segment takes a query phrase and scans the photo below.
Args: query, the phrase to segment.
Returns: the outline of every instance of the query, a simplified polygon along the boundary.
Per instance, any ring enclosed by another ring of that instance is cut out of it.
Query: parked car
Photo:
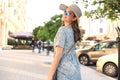
[[[83,49],[90,48],[88,47],[94,45],[98,42],[94,41],[88,40],[84,40],[78,43],[77,44],[80,49]]]
[[[96,45],[89,46],[89,48],[83,49],[77,49],[76,52],[78,56],[79,62],[84,65],[89,65],[90,63],[91,62],[96,63],[99,57],[100,57],[104,55],[115,53],[117,53],[117,42],[114,40],[109,40],[105,41],[102,41],[98,43],[94,44]]]
[[[96,66],[96,70],[105,74],[112,77],[116,77],[118,74],[118,53],[114,54],[111,54],[100,57],[97,62]]]

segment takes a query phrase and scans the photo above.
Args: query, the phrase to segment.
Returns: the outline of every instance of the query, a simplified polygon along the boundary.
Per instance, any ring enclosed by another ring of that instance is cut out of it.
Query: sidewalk
[[[81,66],[81,70],[82,80],[117,80],[117,79],[107,76],[102,73],[98,72],[97,71],[90,68],[86,66],[82,65]]]

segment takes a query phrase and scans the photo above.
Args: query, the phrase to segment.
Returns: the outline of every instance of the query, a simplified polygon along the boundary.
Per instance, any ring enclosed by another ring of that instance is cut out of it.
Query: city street
[[[30,50],[3,50],[1,51],[0,52],[0,80],[45,80],[46,76],[47,76],[51,63],[51,62],[53,58],[53,53],[51,52],[49,56],[46,55],[46,51],[39,53],[38,54],[36,50],[34,53]],[[93,69],[86,66],[81,65],[81,68],[82,80],[115,80],[117,79],[113,78],[103,75],[105,74],[100,73]]]
[[[48,74],[55,54],[51,51],[55,51],[54,47],[60,44],[61,48],[62,46],[66,47],[62,50],[70,52],[66,49],[70,47],[71,52],[74,47],[76,49],[76,53],[79,59],[81,69],[73,72],[74,66],[69,64],[72,68],[67,70],[67,74],[75,72],[81,72],[81,80],[119,80],[120,75],[116,73],[120,73],[120,55],[117,55],[116,53],[120,53],[119,51],[120,45],[119,46],[120,38],[120,0],[0,0],[0,80],[45,80]],[[75,60],[70,54],[68,58]],[[40,52],[40,49],[46,49],[43,51]],[[112,56],[107,56],[107,54],[112,54]],[[96,66],[96,62],[98,59],[97,68]],[[118,76],[119,77],[109,77],[112,76]],[[65,67],[63,63],[61,65]],[[63,68],[62,70],[66,72]],[[34,49],[34,52],[31,51]],[[100,70],[101,72],[96,71]],[[115,57],[113,55],[115,53]],[[72,80],[76,80],[75,78]],[[99,57],[104,56],[101,58]],[[72,60],[67,59],[70,61]],[[74,45],[71,44],[74,43]],[[58,58],[61,56],[57,57]]]

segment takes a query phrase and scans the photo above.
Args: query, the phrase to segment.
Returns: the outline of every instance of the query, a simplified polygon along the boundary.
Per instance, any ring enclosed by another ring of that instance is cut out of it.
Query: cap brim
[[[60,10],[64,10],[65,9],[69,7],[64,4],[60,4],[59,8]]]

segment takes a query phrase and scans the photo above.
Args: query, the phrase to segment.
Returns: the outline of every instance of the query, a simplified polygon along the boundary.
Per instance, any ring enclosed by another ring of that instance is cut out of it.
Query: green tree
[[[82,0],[82,5],[83,3],[86,10],[85,11],[85,16],[97,19],[100,18],[105,18],[105,17],[112,20],[115,20],[120,18],[119,15],[120,17],[120,0]],[[74,1],[78,2],[80,1],[76,0]]]
[[[33,30],[32,34],[34,35],[34,39],[37,40],[38,40],[37,36],[36,36],[38,32],[41,27],[42,26],[39,26],[34,29]]]
[[[40,28],[36,36],[38,37],[36,38],[43,40],[41,41],[46,41],[48,39],[48,35],[47,28],[45,27],[40,27]]]
[[[56,15],[52,17],[51,17],[50,21],[49,21],[43,24],[45,25],[41,27],[39,27],[37,32],[35,32],[36,34],[37,39],[41,39],[41,40],[45,41],[49,39],[49,40],[53,41],[53,40],[58,29],[61,25],[61,16],[63,15]],[[35,31],[35,30],[34,29],[34,31]]]

